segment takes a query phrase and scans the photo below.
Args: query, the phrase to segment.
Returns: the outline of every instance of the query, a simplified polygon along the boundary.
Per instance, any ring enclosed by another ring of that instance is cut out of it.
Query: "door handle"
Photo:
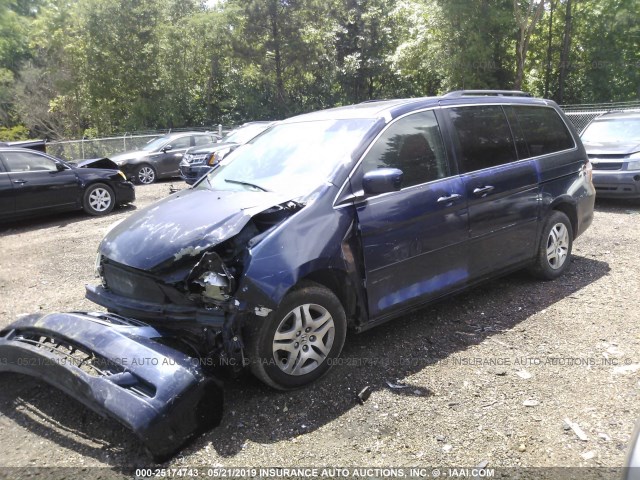
[[[18,184],[23,184],[27,183],[27,181],[22,179],[17,179],[19,180],[13,180],[13,183]]]
[[[484,196],[493,191],[495,187],[488,185],[490,186],[479,187],[474,189],[473,191],[474,195],[480,196]]]
[[[462,195],[458,194],[450,194],[452,195],[439,197],[437,200],[437,203],[451,203],[458,199],[462,197]]]

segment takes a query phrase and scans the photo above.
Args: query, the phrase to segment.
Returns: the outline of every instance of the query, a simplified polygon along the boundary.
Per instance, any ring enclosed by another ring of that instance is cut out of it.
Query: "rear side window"
[[[573,148],[575,145],[574,141],[567,127],[557,112],[552,108],[546,107],[524,106],[513,106],[529,150],[530,156],[537,156],[556,152]]]
[[[174,150],[176,149],[180,149],[187,148],[191,145],[191,139],[190,135],[185,137],[181,137],[174,140],[170,142],[171,145]]]
[[[453,136],[457,146],[459,166],[462,174],[511,162],[517,159],[515,144],[504,112],[501,106],[484,106],[456,107],[447,110],[453,127]]]
[[[361,169],[363,174],[378,168],[396,168],[403,171],[403,188],[421,184],[449,176],[448,166],[439,127],[433,111],[427,111],[405,116],[390,126],[375,143],[367,154],[363,161]]]

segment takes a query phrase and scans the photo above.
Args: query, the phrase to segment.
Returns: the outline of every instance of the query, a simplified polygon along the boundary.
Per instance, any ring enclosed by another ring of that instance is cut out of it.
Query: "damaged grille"
[[[151,398],[155,396],[156,390],[154,386],[144,381],[116,362],[95,354],[74,343],[67,340],[59,340],[52,336],[27,330],[18,330],[13,332],[11,340],[27,344],[44,350],[58,357],[57,364],[75,367],[93,377],[102,377],[141,396]]]

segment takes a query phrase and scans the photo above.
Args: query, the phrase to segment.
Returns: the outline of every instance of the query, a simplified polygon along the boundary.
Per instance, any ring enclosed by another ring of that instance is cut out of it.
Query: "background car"
[[[188,184],[192,185],[215,165],[229,154],[240,146],[246,144],[275,122],[263,121],[247,122],[240,127],[232,131],[218,143],[213,143],[206,145],[190,148],[185,154],[180,164],[180,175]]]
[[[128,178],[139,184],[150,184],[159,178],[167,178],[179,175],[179,165],[184,153],[193,146],[203,145],[218,141],[220,137],[214,133],[208,132],[179,132],[165,135],[152,140],[140,150],[127,152],[109,157],[115,162]]]
[[[598,197],[613,198],[640,198],[640,111],[630,111],[626,112],[609,113],[599,116],[590,123],[581,134],[581,138],[593,167],[593,181]]]
[[[36,214],[48,213],[52,211],[82,209],[92,215],[103,215],[109,213],[115,205],[133,202],[135,198],[134,184],[127,181],[123,173],[115,169],[95,168],[85,168],[76,166],[40,152],[21,148],[0,148],[0,219]]]

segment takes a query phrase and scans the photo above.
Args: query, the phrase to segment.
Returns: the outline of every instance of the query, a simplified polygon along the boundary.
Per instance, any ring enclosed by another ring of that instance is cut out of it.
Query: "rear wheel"
[[[532,273],[539,278],[547,280],[551,280],[559,277],[569,268],[573,241],[573,231],[571,223],[568,217],[563,212],[555,211],[548,217],[543,229],[540,243],[535,263],[531,269]]]
[[[89,186],[84,193],[83,202],[83,208],[87,214],[97,216],[107,214],[113,210],[115,202],[115,196],[113,191],[107,184],[98,183]]]
[[[149,184],[153,183],[156,179],[156,172],[152,165],[144,164],[137,167],[134,174],[134,179],[137,184]]]
[[[343,307],[335,295],[323,286],[309,283],[287,294],[281,303],[280,307],[265,318],[256,318],[252,320],[257,323],[248,327],[247,344],[253,374],[267,385],[280,390],[287,390],[302,387],[318,379],[327,372],[341,352],[346,337],[346,319]]]

